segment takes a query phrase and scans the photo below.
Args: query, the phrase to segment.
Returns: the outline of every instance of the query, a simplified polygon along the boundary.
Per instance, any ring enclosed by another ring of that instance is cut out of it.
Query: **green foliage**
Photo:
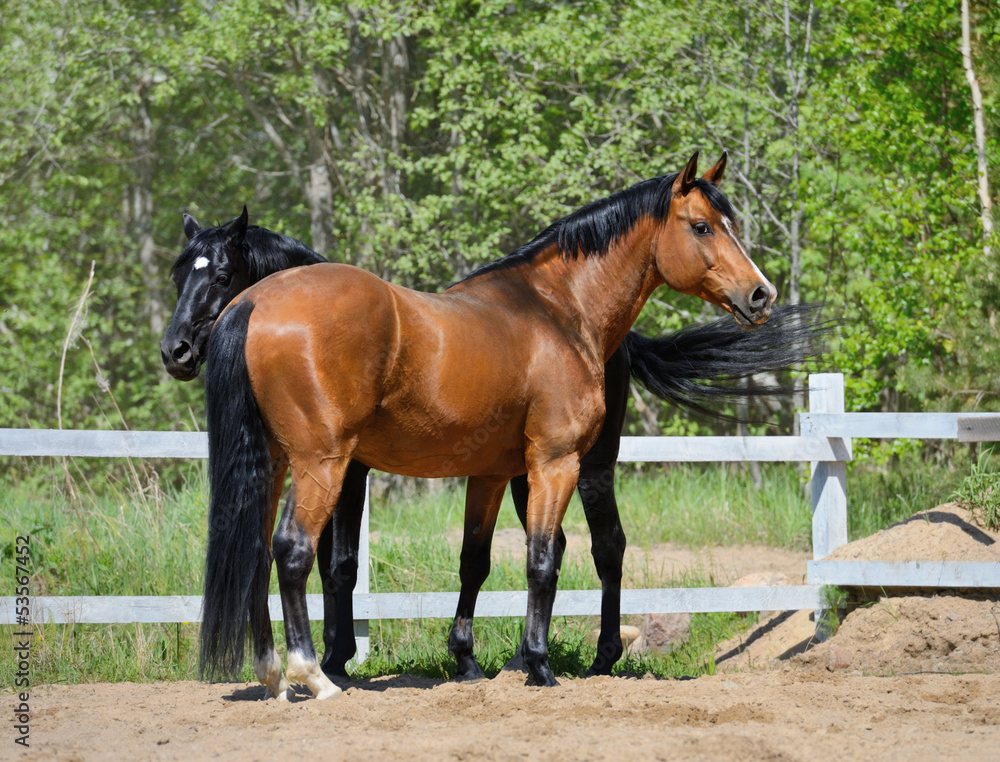
[[[954,409],[995,401],[1000,363],[993,261],[984,254],[978,223],[971,104],[958,50],[958,9],[945,0],[817,2],[735,4],[704,0],[695,21],[685,3],[594,0],[569,5],[516,2],[405,4],[368,0],[350,5],[321,0],[289,4],[270,0],[77,4],[42,0],[4,5],[0,56],[0,235],[4,242],[0,293],[0,425],[34,426],[121,427],[115,402],[132,428],[186,428],[201,422],[201,387],[169,381],[159,367],[157,342],[173,300],[166,268],[183,241],[178,213],[189,210],[205,222],[224,221],[248,202],[253,220],[308,241],[334,259],[352,262],[409,285],[434,290],[530,239],[549,222],[584,203],[654,174],[676,170],[694,150],[731,152],[726,190],[738,208],[747,245],[783,296],[822,302],[844,322],[833,365],[847,373],[851,408]],[[983,90],[990,172],[998,163],[996,79],[1000,9],[973,2],[973,55]],[[659,293],[645,308],[638,327],[649,332],[674,329],[715,312],[700,300]],[[659,417],[670,431],[719,429],[665,411]],[[80,324],[69,324],[93,260],[94,288]],[[777,418],[790,423],[788,404]]]
[[[980,289],[968,285],[995,265],[984,260],[977,206],[973,193],[976,169],[971,118],[972,102],[961,64],[959,10],[955,3],[934,0],[893,4],[864,2],[821,4],[831,23],[818,43],[825,66],[819,70],[814,107],[821,117],[809,126],[825,161],[814,183],[831,189],[817,197],[828,209],[816,210],[815,239],[828,256],[829,297],[845,316],[843,341],[834,363],[848,374],[849,405],[854,409],[876,406],[889,410],[978,404],[977,386],[969,384],[968,364],[976,363],[984,343],[996,346],[995,328],[973,342],[975,315],[984,311]],[[996,163],[995,120],[991,122],[992,165]],[[983,82],[991,103],[994,96],[990,82]],[[995,8],[985,15],[996,24]]]

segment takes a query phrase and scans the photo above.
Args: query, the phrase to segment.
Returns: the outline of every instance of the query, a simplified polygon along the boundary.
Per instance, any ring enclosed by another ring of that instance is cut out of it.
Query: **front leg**
[[[561,557],[557,539],[562,520],[579,475],[579,457],[575,452],[534,466],[529,463],[529,502],[527,518],[527,562],[528,604],[522,653],[529,674],[528,685],[558,686],[548,663],[548,637]]]
[[[510,491],[516,514],[523,528],[527,531],[527,516],[529,493],[527,474],[513,478],[510,482]],[[502,671],[515,671],[526,673],[527,669],[525,665],[523,656],[524,646],[524,633],[517,650],[504,666]],[[561,569],[561,564],[567,541],[564,532],[560,526],[557,535],[557,568]]]
[[[506,479],[489,479],[482,477],[469,477],[467,485],[465,527],[460,566],[461,589],[455,618],[448,639],[449,649],[457,661],[456,679],[479,679],[485,676],[474,657],[473,620],[475,605],[480,589],[488,576],[491,566],[490,553],[495,524],[506,483]]]

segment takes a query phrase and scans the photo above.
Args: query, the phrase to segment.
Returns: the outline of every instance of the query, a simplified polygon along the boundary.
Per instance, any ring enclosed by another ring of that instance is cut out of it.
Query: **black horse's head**
[[[207,344],[214,323],[229,302],[252,283],[244,250],[244,243],[248,228],[248,214],[245,206],[242,214],[230,223],[219,227],[201,228],[195,218],[187,214],[183,216],[184,231],[189,241],[172,267],[172,277],[177,287],[178,299],[172,318],[160,344],[162,360],[169,374],[180,380],[192,380],[197,376],[205,359]]]

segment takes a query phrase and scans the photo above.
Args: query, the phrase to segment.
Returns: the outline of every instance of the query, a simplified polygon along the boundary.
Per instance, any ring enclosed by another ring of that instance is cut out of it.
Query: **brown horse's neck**
[[[655,288],[664,282],[656,267],[653,249],[654,222],[645,216],[624,236],[613,243],[606,254],[565,259],[555,245],[538,256],[525,271],[532,286],[550,303],[553,314],[562,315],[591,346],[603,363],[614,353],[637,318],[643,306]]]

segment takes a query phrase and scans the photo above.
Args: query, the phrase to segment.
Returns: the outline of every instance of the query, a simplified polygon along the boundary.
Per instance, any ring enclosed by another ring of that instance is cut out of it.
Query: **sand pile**
[[[812,612],[781,612],[768,617],[751,631],[721,646],[716,655],[719,671],[771,668],[785,664],[797,669],[857,672],[880,675],[926,672],[1000,672],[1000,590],[956,591],[887,591],[848,613],[834,636],[824,643],[815,642]],[[947,504],[918,513],[905,521],[838,549],[829,560],[1000,562],[1000,532],[985,528],[977,516],[956,504]]]

